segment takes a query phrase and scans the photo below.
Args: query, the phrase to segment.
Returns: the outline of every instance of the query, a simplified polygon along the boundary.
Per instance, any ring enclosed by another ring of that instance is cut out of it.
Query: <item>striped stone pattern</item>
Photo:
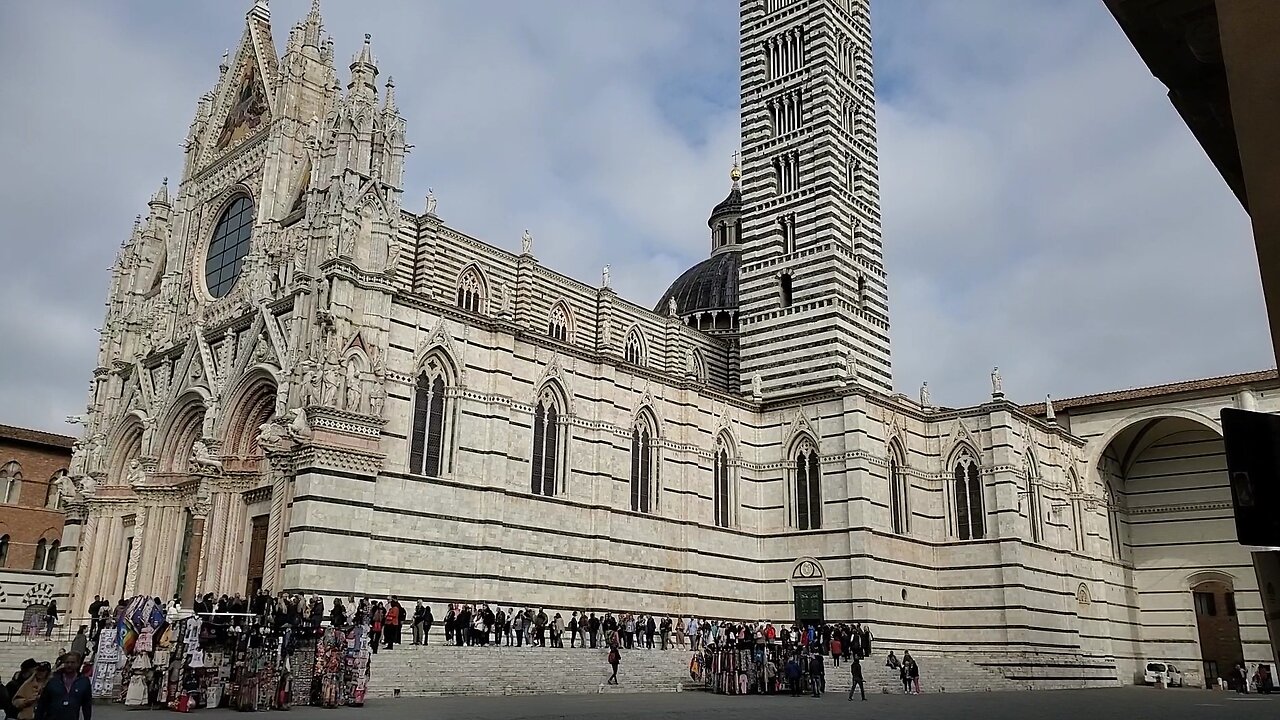
[[[892,392],[887,297],[880,231],[869,8],[866,0],[743,0],[741,7],[744,235],[746,239],[740,283],[741,325],[741,388],[748,392],[758,372],[767,398],[839,386],[851,381],[883,392]],[[770,102],[785,104],[781,122],[774,123]],[[799,96],[799,128],[774,134],[795,126],[790,117]],[[783,297],[784,275],[789,275],[792,288],[789,304]]]

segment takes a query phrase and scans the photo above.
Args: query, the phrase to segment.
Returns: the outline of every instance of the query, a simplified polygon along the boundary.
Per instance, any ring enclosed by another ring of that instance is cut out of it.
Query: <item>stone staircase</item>
[[[466,647],[433,644],[428,646],[401,645],[390,651],[382,650],[372,658],[368,698],[407,697],[445,695],[575,694],[606,692],[673,692],[701,688],[690,679],[688,668],[692,653],[687,650],[623,650],[618,686],[604,685],[611,671],[607,662],[607,651],[603,649],[480,646]]]
[[[1120,685],[1114,664],[1084,660],[1075,656],[1012,655],[1006,658],[981,657],[965,653],[912,651],[920,670],[920,685],[923,693],[1006,691],[1114,687]],[[868,693],[903,693],[899,672],[884,666],[886,655],[879,654],[863,661],[863,671]],[[828,692],[848,692],[851,682],[848,666],[832,667],[828,657],[826,674]]]
[[[54,662],[61,652],[70,647],[69,642],[62,642],[43,640],[12,639],[0,643],[0,675],[6,682],[18,669],[23,661],[29,658],[42,662]]]

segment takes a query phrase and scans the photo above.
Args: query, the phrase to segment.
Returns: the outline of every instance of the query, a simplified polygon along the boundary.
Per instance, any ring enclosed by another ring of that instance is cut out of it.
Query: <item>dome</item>
[[[655,307],[655,312],[665,316],[669,308],[669,300],[675,299],[678,316],[685,317],[702,312],[725,311],[736,313],[738,306],[738,287],[740,252],[718,252],[689,269],[674,281]]]
[[[742,198],[740,188],[737,182],[735,182],[728,196],[714,208],[708,221],[708,225],[714,228],[717,220],[723,217],[731,215],[736,216],[740,215],[742,210]]]

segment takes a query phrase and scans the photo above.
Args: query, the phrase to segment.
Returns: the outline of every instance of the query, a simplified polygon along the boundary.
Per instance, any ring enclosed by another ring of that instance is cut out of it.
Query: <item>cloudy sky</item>
[[[911,395],[928,379],[936,402],[957,406],[984,400],[991,366],[1000,365],[1011,397],[1025,402],[1273,366],[1247,218],[1100,2],[1048,0],[881,0],[873,6],[884,220],[896,386]],[[434,186],[446,222],[494,243],[516,249],[522,228],[532,228],[540,261],[593,283],[607,261],[620,293],[648,305],[673,278],[707,252],[705,216],[728,189],[727,172],[738,134],[737,0],[323,0],[324,16],[341,60],[350,58],[368,31],[383,74],[394,75],[411,142],[405,204],[417,210],[428,186]],[[62,418],[83,408],[112,257],[162,177],[180,174],[182,142],[199,95],[213,85],[221,53],[237,43],[250,0],[53,0],[0,3],[0,92],[8,109],[0,115],[0,268],[0,422],[70,432]],[[306,10],[307,0],[271,0],[277,45]]]

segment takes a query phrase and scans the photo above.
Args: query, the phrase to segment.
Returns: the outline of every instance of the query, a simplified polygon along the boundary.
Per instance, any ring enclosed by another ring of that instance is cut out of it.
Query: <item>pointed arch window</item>
[[[733,474],[733,468],[730,462],[729,446],[726,439],[722,438],[718,441],[714,452],[713,465],[713,486],[714,522],[717,527],[731,527],[735,521],[736,509]]]
[[[654,487],[655,451],[654,444],[656,432],[646,413],[641,413],[633,427],[631,449],[631,510],[635,512],[648,513],[652,512],[655,506]]]
[[[417,381],[415,390],[412,437],[409,462],[410,472],[439,478],[450,466],[449,442],[451,431],[451,400],[448,393],[450,378],[439,358],[432,358],[427,363]]]
[[[957,459],[953,470],[952,487],[955,510],[956,526],[956,537],[961,540],[981,539],[985,537],[985,513],[984,492],[979,465],[973,455],[966,451]]]
[[[0,537],[0,568],[6,568],[7,564],[10,542],[10,535],[6,534]]]
[[[1031,542],[1038,543],[1043,542],[1043,530],[1041,512],[1041,479],[1038,462],[1030,451],[1027,456],[1025,473],[1027,482],[1027,512]]]
[[[690,352],[690,371],[695,382],[704,385],[707,381],[707,373],[705,360],[699,349],[695,348]]]
[[[46,548],[45,560],[43,569],[48,572],[52,572],[56,570],[56,565],[60,548],[60,541],[54,539]]]
[[[461,309],[473,313],[484,314],[485,292],[485,287],[483,279],[475,266],[464,271],[459,279],[457,290],[457,306]]]
[[[556,394],[549,387],[541,393],[534,411],[531,481],[531,493],[551,497],[558,493],[561,485],[564,440],[560,425],[562,413]]]
[[[36,545],[34,559],[32,568],[35,570],[43,570],[46,560],[47,551],[48,549],[46,540],[40,539]]]
[[[62,479],[68,474],[66,469],[62,469],[57,472],[51,477],[46,490],[46,496],[45,507],[54,510],[61,509],[62,505],[62,499],[60,491],[60,484]]]
[[[552,308],[548,322],[548,335],[553,339],[563,342],[570,342],[570,324],[568,312],[563,303],[558,303]]]
[[[1069,469],[1068,475],[1071,497],[1072,529],[1074,550],[1083,552],[1085,540],[1085,531],[1083,525],[1083,517],[1081,499],[1082,489],[1078,474],[1074,469]]]
[[[19,502],[22,477],[22,465],[16,461],[9,461],[0,467],[0,501],[9,504],[14,504]]]
[[[817,449],[810,441],[806,440],[798,448],[794,456],[796,527],[800,530],[813,530],[822,528],[822,501],[820,461]]]
[[[624,352],[624,358],[626,362],[636,365],[646,365],[646,351],[644,339],[638,328],[632,328],[627,335]]]
[[[910,516],[908,490],[908,483],[904,476],[903,459],[903,454],[896,442],[890,447],[889,458],[889,487],[891,526],[893,533],[901,535],[908,533]]]

